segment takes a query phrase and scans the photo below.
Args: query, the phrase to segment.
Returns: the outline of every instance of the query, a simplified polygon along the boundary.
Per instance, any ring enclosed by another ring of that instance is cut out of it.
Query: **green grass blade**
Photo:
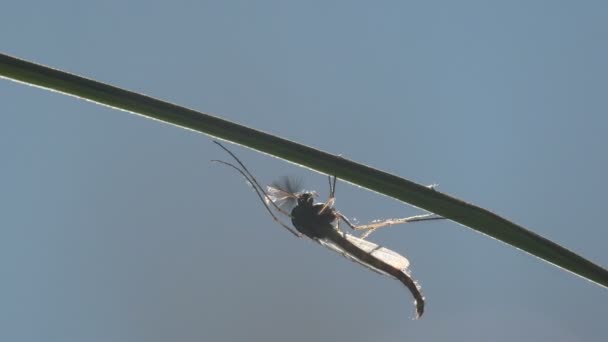
[[[603,286],[608,287],[608,271],[600,266],[520,226],[486,210],[426,187],[376,169],[318,150],[206,114],[88,79],[5,55],[0,54],[0,76],[9,79],[59,92],[196,131],[252,148],[323,173],[334,175],[343,180],[389,196],[447,218],[527,252],[555,265]]]

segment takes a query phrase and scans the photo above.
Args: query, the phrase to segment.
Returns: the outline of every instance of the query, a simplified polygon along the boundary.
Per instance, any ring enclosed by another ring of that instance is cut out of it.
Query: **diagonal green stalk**
[[[189,129],[210,135],[220,139],[236,143],[339,178],[349,182],[386,195],[447,218],[527,252],[557,266],[605,287],[608,287],[608,270],[526,229],[491,212],[434,190],[388,173],[318,150],[247,127],[206,114],[88,79],[2,54],[0,54],[0,77],[59,92]]]

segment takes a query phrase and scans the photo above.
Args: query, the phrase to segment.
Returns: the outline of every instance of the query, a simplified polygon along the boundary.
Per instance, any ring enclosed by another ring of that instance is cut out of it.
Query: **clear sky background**
[[[341,1],[188,1],[184,2],[116,1],[8,1],[0,13],[0,48],[4,52],[206,112],[362,162],[423,184],[439,183],[438,190],[487,208],[563,245],[604,266],[608,265],[606,206],[608,159],[607,147],[608,7],[606,1]],[[231,171],[208,161],[228,157],[206,136],[39,89],[0,80],[0,272],[0,341],[371,341],[605,341],[608,334],[608,290],[450,221],[389,228],[371,238],[408,256],[428,300],[426,316],[415,322],[411,294],[394,280],[374,274],[306,240],[297,240],[273,222],[245,182]],[[336,207],[363,223],[376,218],[409,216],[420,212],[397,201],[339,182]],[[303,177],[306,187],[327,195],[325,176],[234,145],[233,150],[265,184],[282,175]]]

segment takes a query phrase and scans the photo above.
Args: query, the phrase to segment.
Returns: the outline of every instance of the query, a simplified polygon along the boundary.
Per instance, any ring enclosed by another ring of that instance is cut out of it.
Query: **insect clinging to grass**
[[[351,260],[381,274],[387,275],[398,280],[407,287],[413,296],[416,309],[416,318],[421,317],[424,312],[425,304],[425,299],[418,284],[411,276],[409,269],[409,261],[403,255],[364,239],[372,232],[379,228],[391,225],[420,221],[437,220],[444,218],[431,214],[420,215],[398,219],[383,220],[364,225],[354,225],[341,213],[334,207],[337,177],[328,176],[329,184],[329,199],[325,202],[313,202],[317,192],[301,190],[293,180],[285,177],[269,186],[264,190],[257,180],[235,154],[218,142],[213,141],[235,160],[236,164],[220,160],[212,161],[228,166],[241,174],[252,187],[273,219],[282,226],[297,237],[305,236]],[[362,231],[365,233],[360,237],[342,231],[340,227],[341,221],[354,231]],[[290,218],[294,229],[281,220],[278,215]]]

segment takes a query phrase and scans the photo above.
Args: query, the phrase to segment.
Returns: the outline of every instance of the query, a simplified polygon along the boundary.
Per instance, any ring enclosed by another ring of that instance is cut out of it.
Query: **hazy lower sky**
[[[604,266],[608,265],[606,205],[608,158],[607,147],[608,5],[602,1],[341,1],[187,1],[183,2],[117,1],[90,2],[57,0],[50,2],[8,1],[0,13],[0,47],[3,52],[200,110],[386,170],[422,184],[439,184],[438,190],[487,208],[563,245]],[[21,84],[0,79],[0,271],[0,340],[5,341],[447,341],[606,341],[607,290],[451,221],[387,228],[371,238],[407,256],[428,300],[424,318],[415,322],[411,295],[397,281],[372,273],[303,239],[297,240],[274,223],[245,182],[235,173],[208,160],[227,157],[207,136]],[[378,218],[407,216],[421,212],[389,198],[339,182],[336,205],[347,216],[366,222]],[[325,176],[234,145],[233,149],[264,184],[285,174],[303,178],[306,187],[328,196]]]

